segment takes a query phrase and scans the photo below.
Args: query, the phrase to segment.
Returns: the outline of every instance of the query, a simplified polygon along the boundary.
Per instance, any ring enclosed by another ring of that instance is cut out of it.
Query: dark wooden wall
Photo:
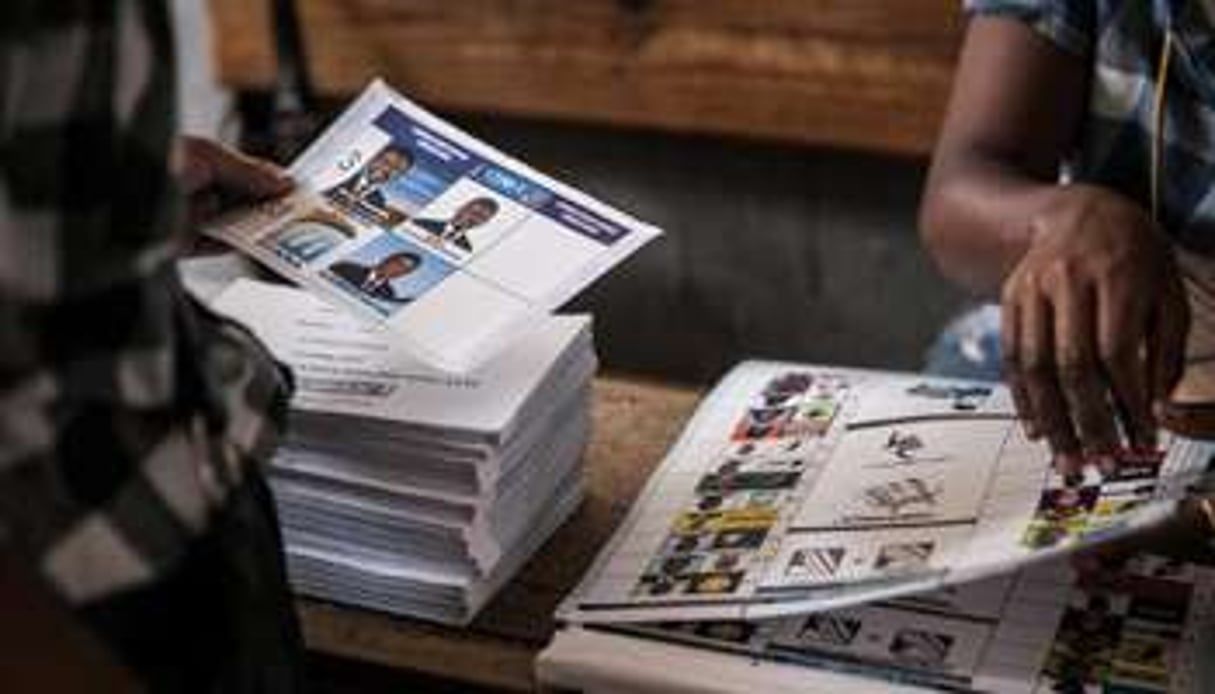
[[[298,0],[315,81],[323,93],[343,96],[357,91],[377,74],[425,103],[444,109],[737,136],[907,154],[924,154],[931,148],[949,83],[961,22],[956,0]],[[224,82],[242,88],[263,88],[272,82],[275,68],[267,0],[210,0],[218,27],[220,73]]]

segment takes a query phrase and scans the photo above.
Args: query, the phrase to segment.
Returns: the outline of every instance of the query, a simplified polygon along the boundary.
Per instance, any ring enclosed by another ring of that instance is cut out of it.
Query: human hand
[[[1156,425],[1153,409],[1165,400],[1180,377],[1189,322],[1188,304],[1167,238],[1139,206],[1113,192],[1092,185],[1063,186],[1032,223],[1030,247],[1005,280],[1002,293],[1002,341],[1005,375],[1029,439],[1047,439],[1064,472],[1074,471],[1082,465],[1083,454],[1110,455],[1121,443],[1118,424],[1131,446],[1154,446]]]
[[[245,155],[211,140],[188,136],[181,139],[181,179],[188,203],[188,217],[190,228],[195,228],[235,205],[251,202],[287,194],[295,185],[281,168],[270,162]]]

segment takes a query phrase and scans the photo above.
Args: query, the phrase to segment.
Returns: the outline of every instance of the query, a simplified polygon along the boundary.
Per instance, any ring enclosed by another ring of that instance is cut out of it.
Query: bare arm
[[[978,293],[997,296],[1003,281],[1028,248],[1032,220],[1057,192],[1058,169],[1073,144],[1086,100],[1086,69],[1081,60],[1057,48],[1016,20],[979,17],[970,22],[945,122],[934,156],[921,211],[921,230],[925,243],[946,275]]]
[[[1082,455],[1113,455],[1124,437],[1132,445],[1153,445],[1156,427],[1152,405],[1166,398],[1180,376],[1189,310],[1168,240],[1141,205],[1112,190],[1094,185],[1056,183],[1058,167],[1075,144],[1087,101],[1087,64],[1053,45],[1016,20],[979,17],[969,27],[944,128],[931,171],[921,213],[923,239],[946,274],[975,291],[1001,297],[1003,370],[1030,438],[1046,438],[1063,468],[1075,468]]]

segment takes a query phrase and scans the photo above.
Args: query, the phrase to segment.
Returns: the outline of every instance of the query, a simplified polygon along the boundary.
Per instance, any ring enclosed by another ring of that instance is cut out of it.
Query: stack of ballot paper
[[[589,431],[589,382],[596,368],[588,317],[553,317],[550,313],[662,232],[564,184],[466,134],[376,80],[288,169],[296,187],[290,194],[224,215],[203,230],[311,293],[241,279],[214,295],[231,268],[214,263],[194,278],[217,308],[251,327],[295,373],[296,387],[287,439],[274,461],[271,478],[285,531],[290,576],[299,591],[316,596],[450,623],[465,623],[577,505],[583,488],[579,462]]]
[[[465,374],[450,374],[424,365],[397,346],[391,328],[368,323],[299,289],[240,279],[214,298],[213,307],[249,326],[294,373],[296,392],[291,404],[289,432],[273,463],[270,476],[284,529],[291,580],[298,591],[317,597],[448,623],[466,623],[580,502],[583,486],[581,459],[589,431],[589,388],[597,365],[587,316],[550,316],[481,367]]]

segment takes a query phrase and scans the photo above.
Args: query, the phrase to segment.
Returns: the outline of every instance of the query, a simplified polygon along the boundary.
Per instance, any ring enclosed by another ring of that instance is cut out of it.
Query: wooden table
[[[448,628],[309,600],[299,601],[307,644],[311,650],[459,682],[516,691],[533,690],[532,660],[552,635],[554,611],[558,603],[574,586],[623,517],[649,475],[678,435],[702,394],[695,390],[613,378],[601,378],[595,383],[593,412],[594,430],[586,457],[589,474],[588,494],[582,506],[467,629]]]

